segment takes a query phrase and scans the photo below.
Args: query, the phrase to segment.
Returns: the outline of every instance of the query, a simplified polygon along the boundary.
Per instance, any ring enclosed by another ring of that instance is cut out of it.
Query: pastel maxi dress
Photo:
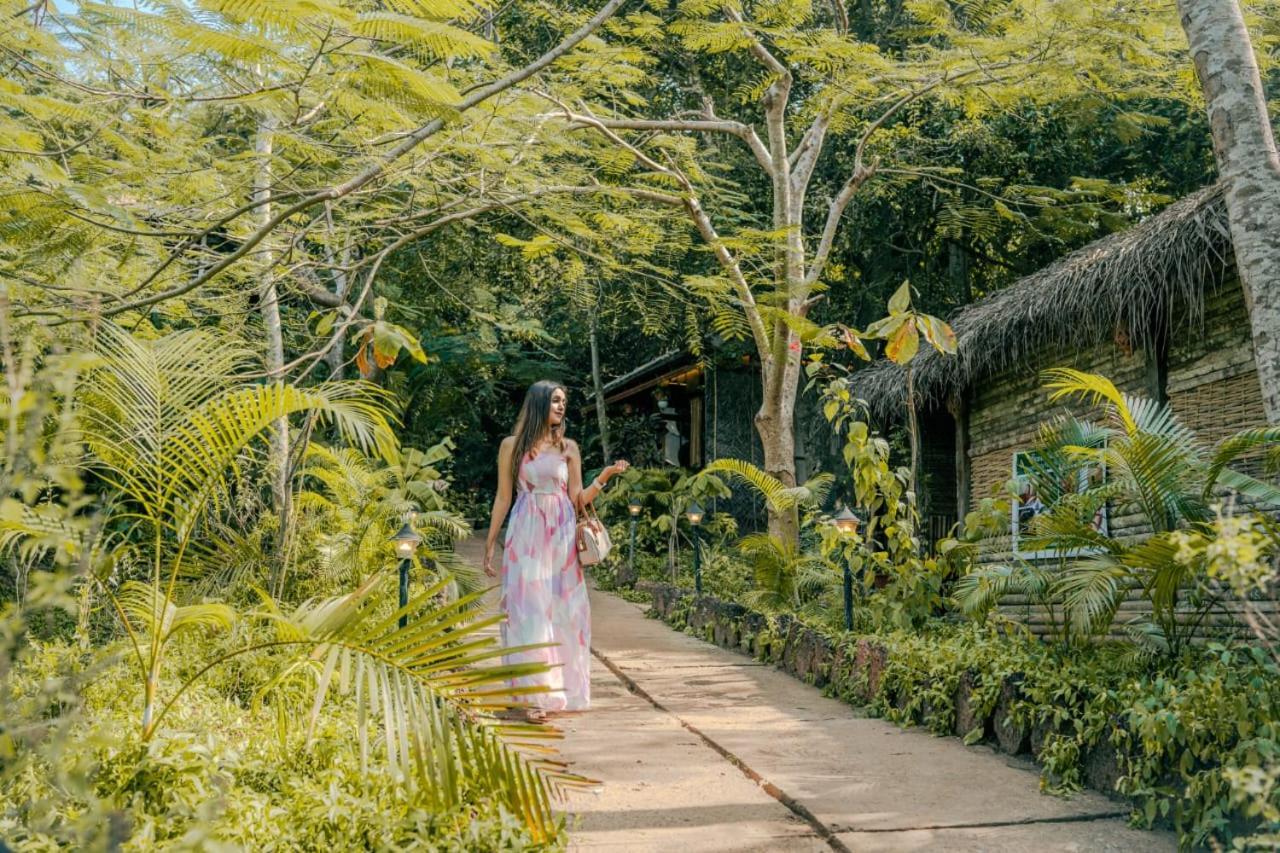
[[[552,666],[547,673],[515,679],[515,686],[546,685],[550,691],[521,697],[521,701],[548,711],[584,710],[590,705],[590,616],[587,589],[576,549],[576,513],[568,493],[569,463],[561,453],[546,450],[522,462],[517,483],[517,494],[508,524],[504,548],[501,606],[507,617],[501,631],[505,646],[545,643],[556,645],[507,656],[507,663],[542,661]]]

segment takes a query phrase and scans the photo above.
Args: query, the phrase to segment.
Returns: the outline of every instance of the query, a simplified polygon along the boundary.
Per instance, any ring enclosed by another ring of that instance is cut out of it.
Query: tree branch
[[[724,6],[723,12],[727,18],[743,26],[750,39],[749,49],[752,54],[766,69],[782,78],[786,79],[789,87],[792,76],[787,66],[774,56],[757,36],[746,26],[746,22],[740,13],[732,7]]]
[[[107,309],[98,315],[108,317],[150,306],[188,293],[209,281],[245,256],[282,223],[318,204],[343,198],[378,178],[394,163],[445,126],[445,118],[437,118],[421,126],[384,155],[379,160],[345,182],[317,191],[282,209],[248,236],[235,251],[189,281],[148,297]],[[628,1],[609,0],[588,22],[533,62],[475,91],[463,99],[456,108],[456,113],[462,113],[522,82],[556,61],[588,37]]]
[[[788,158],[790,171],[791,193],[798,206],[803,207],[804,199],[811,178],[822,150],[830,118],[829,114],[824,110],[814,120],[803,136],[801,142]]]
[[[579,117],[570,113],[569,118],[572,123],[570,129],[575,129],[575,125],[584,127],[596,124],[609,129],[620,130],[646,130],[659,131],[725,133],[742,139],[750,149],[760,165],[767,170],[772,170],[773,164],[768,151],[753,128],[749,125],[737,121],[714,119],[692,120],[671,119],[661,120],[618,119],[596,119],[579,121]]]
[[[810,287],[818,280],[827,262],[837,229],[846,207],[863,183],[875,173],[879,164],[876,160],[868,167],[855,167],[854,172],[842,187],[838,194],[829,204],[827,216],[820,239],[819,244],[804,280],[806,288]]]
[[[755,339],[762,360],[768,360],[770,338],[755,301],[754,296],[738,262],[723,244],[713,224],[698,200],[696,195],[691,192],[681,201],[704,240],[711,248],[721,266],[728,273],[742,304],[742,309]]]

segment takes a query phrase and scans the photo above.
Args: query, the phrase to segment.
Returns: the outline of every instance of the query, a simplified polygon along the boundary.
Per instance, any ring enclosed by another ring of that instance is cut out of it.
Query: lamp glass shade
[[[392,537],[397,555],[400,559],[407,559],[411,558],[422,538],[407,521],[398,532]]]
[[[858,528],[859,520],[846,506],[833,518],[833,522],[838,529],[843,533],[850,534],[856,533]]]
[[[638,516],[642,509],[642,505],[637,502],[633,502],[628,504],[628,510],[632,516]]]
[[[696,525],[700,524],[704,515],[704,510],[698,503],[694,502],[687,508],[686,515],[691,524]]]

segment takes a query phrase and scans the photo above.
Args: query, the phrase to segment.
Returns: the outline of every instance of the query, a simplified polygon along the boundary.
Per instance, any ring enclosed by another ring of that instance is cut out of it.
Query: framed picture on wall
[[[1033,450],[1014,452],[1013,459],[1013,480],[1015,496],[1011,502],[1011,527],[1012,549],[1016,556],[1026,559],[1033,559],[1082,556],[1096,552],[1092,549],[1056,550],[1035,550],[1023,545],[1032,535],[1033,521],[1063,497],[1070,494],[1079,494],[1103,484],[1106,479],[1105,465],[1068,463],[1058,454],[1048,454]],[[1104,503],[1096,509],[1088,524],[1103,535],[1109,535],[1108,505]]]

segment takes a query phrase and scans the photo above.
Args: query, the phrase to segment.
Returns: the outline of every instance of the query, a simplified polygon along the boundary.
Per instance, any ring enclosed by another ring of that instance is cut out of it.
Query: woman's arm
[[[497,571],[493,564],[493,560],[499,533],[511,505],[513,484],[511,466],[514,443],[513,437],[506,437],[501,443],[498,458],[498,485],[492,508],[491,520],[485,546],[484,571],[491,577],[496,577]]]
[[[575,507],[579,510],[599,496],[607,482],[615,475],[625,472],[630,464],[624,460],[617,461],[603,469],[598,477],[590,484],[584,487],[582,481],[580,453],[576,442],[569,441],[567,446],[569,463],[569,482],[568,486],[569,496]]]

